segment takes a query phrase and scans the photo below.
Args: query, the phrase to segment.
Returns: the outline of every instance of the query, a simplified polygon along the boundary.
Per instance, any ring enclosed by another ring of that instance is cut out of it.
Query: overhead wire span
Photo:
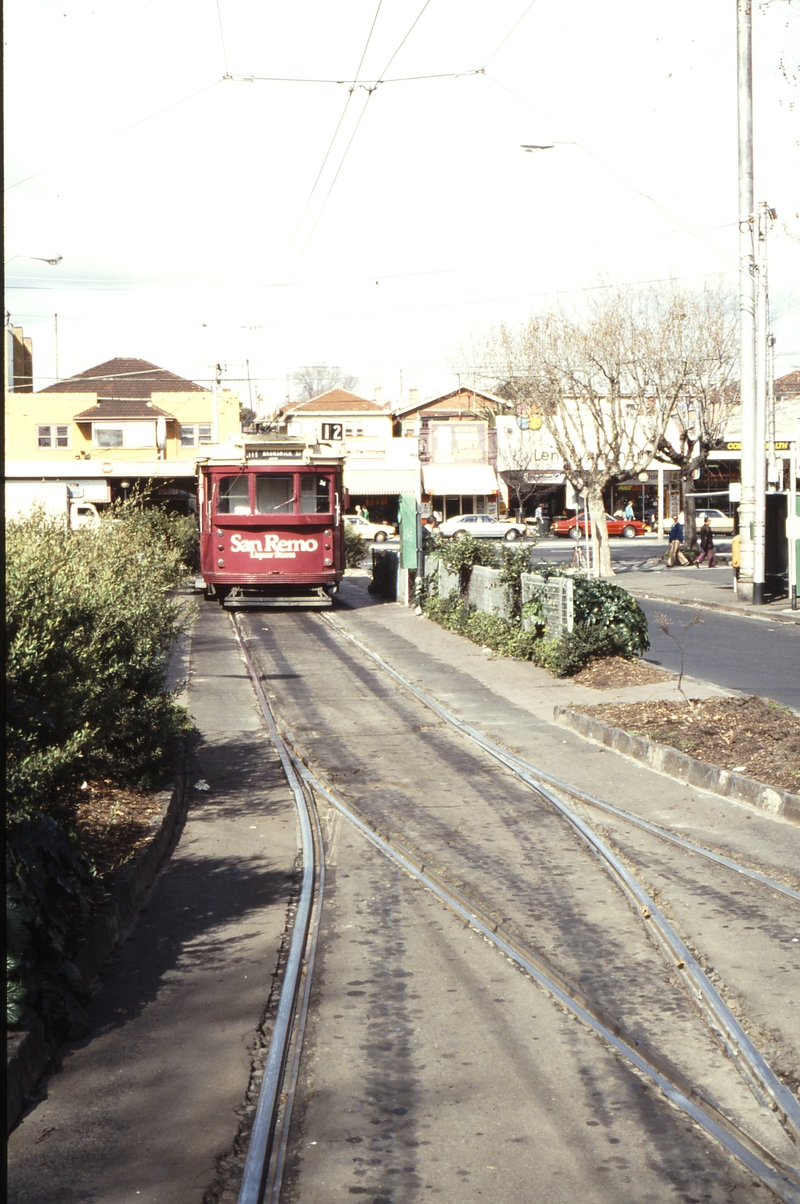
[[[220,5],[220,0],[216,0],[216,4],[222,48],[224,69],[224,78],[229,79],[230,77],[228,67],[228,63],[221,12]]]
[[[486,68],[492,60],[499,52],[528,14],[538,0],[531,0],[527,7],[500,43],[484,63],[482,70],[484,73]]]
[[[311,203],[343,123],[358,80],[359,75],[371,40],[383,0],[378,0],[377,8],[361,56],[353,85],[349,88],[345,104],[305,204],[274,277],[271,287],[275,286],[285,265]],[[308,244],[307,240],[286,280],[280,289],[287,286],[293,272],[297,267]],[[311,231],[315,228],[322,211],[321,209]],[[263,311],[263,306],[256,317],[260,318]],[[357,129],[361,119],[360,117],[355,129]],[[336,176],[341,169],[341,161]],[[352,140],[352,136],[347,148],[348,150]],[[249,327],[251,331],[257,327]],[[323,202],[323,210],[326,202]]]
[[[68,163],[75,159],[96,149],[108,142],[121,136],[189,101],[217,86],[223,80],[216,80],[198,90],[131,124],[68,156],[5,187],[4,191],[7,192],[44,174]]]

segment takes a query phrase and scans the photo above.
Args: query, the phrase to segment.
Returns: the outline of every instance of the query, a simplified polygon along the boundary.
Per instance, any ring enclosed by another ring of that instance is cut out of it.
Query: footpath
[[[617,582],[636,596],[662,602],[709,609],[740,616],[765,619],[770,621],[800,625],[800,610],[792,610],[786,597],[758,606],[740,601],[733,589],[731,568],[724,566],[712,568],[690,566],[669,569],[665,567],[648,571],[629,570],[618,574]]]

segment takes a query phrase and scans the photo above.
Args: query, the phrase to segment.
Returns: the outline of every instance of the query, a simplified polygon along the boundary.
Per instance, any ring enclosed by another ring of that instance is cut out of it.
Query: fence
[[[574,620],[573,581],[571,577],[546,577],[533,573],[522,573],[522,605],[537,597],[541,597],[547,634],[558,639],[573,630]],[[506,587],[500,582],[501,570],[476,565],[471,572],[466,599],[481,611],[510,619],[512,611],[511,602]],[[441,562],[432,561],[429,572],[435,572],[438,563],[438,589],[440,597],[446,597],[460,588],[459,574],[449,572]],[[533,627],[533,621],[522,620],[527,631]]]
[[[549,637],[561,638],[566,634],[572,632],[574,624],[574,585],[571,577],[545,577],[538,574],[526,574],[521,575],[523,605],[537,597],[541,598],[546,630]],[[534,621],[523,619],[523,625],[526,630],[532,629]]]

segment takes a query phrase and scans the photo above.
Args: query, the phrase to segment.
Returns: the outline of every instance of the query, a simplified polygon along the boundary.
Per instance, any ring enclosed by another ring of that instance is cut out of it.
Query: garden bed
[[[669,671],[639,659],[633,660],[621,657],[596,658],[571,678],[576,683],[594,689],[620,688],[656,684],[668,681],[675,676]]]
[[[572,709],[602,720],[629,733],[668,746],[715,767],[737,773],[779,790],[800,793],[800,717],[768,700],[754,697],[725,697],[692,701],[691,706],[683,701],[656,701],[588,706],[576,706]]]

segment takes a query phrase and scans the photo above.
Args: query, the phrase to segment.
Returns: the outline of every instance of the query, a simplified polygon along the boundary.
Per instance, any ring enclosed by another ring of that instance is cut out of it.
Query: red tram
[[[326,449],[284,436],[243,436],[242,445],[214,448],[208,458],[198,462],[198,512],[200,527],[200,570],[206,586],[206,597],[229,607],[298,606],[330,606],[345,567],[343,512],[347,505],[342,485],[343,460]]]

